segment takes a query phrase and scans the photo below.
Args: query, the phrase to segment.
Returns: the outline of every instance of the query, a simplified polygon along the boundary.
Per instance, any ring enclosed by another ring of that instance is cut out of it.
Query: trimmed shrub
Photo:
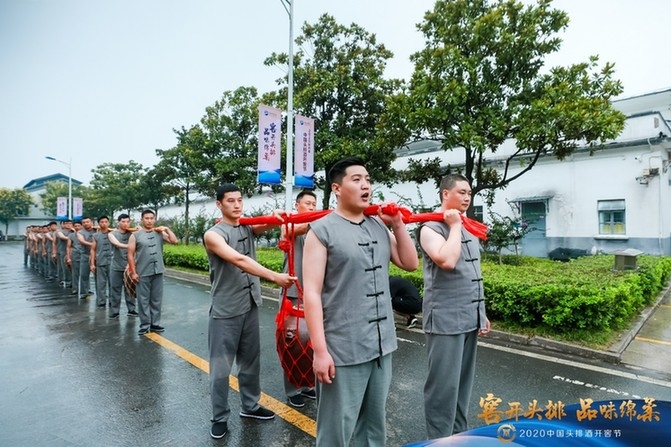
[[[541,328],[557,334],[568,334],[576,330],[599,331],[611,331],[626,327],[646,305],[650,305],[667,283],[671,274],[671,257],[642,256],[638,258],[639,269],[635,271],[613,271],[614,259],[612,255],[585,256],[565,262],[505,254],[500,265],[498,256],[483,255],[482,265],[486,305],[489,318],[493,321],[505,322],[531,328]],[[179,246],[166,245],[164,252],[166,265],[208,272],[208,261],[203,245]],[[259,263],[274,271],[282,271],[284,252],[273,248],[257,248],[257,256]],[[422,267],[413,272],[406,272],[391,264],[389,274],[400,276],[412,282],[423,294]]]

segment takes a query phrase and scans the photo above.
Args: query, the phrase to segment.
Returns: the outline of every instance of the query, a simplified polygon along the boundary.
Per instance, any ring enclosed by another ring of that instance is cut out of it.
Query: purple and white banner
[[[267,184],[281,184],[280,174],[281,154],[281,110],[265,105],[259,105],[259,127],[258,150],[258,172],[257,179],[258,183]]]
[[[295,120],[295,146],[294,169],[294,185],[299,187],[310,188],[314,188],[314,119],[296,115]]]
[[[56,216],[57,220],[64,220],[68,218],[68,214],[67,197],[58,197],[57,200],[57,211]]]
[[[73,200],[73,220],[81,220],[83,216],[83,199],[78,197],[75,197],[71,200]]]

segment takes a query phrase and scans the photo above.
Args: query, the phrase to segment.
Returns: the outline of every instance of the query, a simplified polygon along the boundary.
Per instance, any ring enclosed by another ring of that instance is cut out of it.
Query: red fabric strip
[[[407,208],[401,207],[394,203],[377,205],[370,205],[364,210],[364,214],[369,216],[378,214],[378,210],[381,210],[383,214],[394,215],[400,212],[404,223],[419,223],[431,221],[435,221],[439,222],[443,221],[443,212],[421,213],[415,214]],[[287,224],[309,223],[319,219],[330,213],[332,210],[324,210],[295,214],[289,214],[284,217],[284,221],[282,224],[278,218],[273,215],[250,217],[241,217],[239,221],[241,225],[278,224],[289,225]],[[486,240],[487,236],[488,226],[475,220],[471,219],[464,215],[461,215],[462,222],[467,231],[482,240]]]

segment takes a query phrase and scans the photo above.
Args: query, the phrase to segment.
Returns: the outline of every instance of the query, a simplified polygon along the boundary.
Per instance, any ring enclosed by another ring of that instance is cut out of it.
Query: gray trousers
[[[220,319],[210,318],[208,336],[210,389],[213,415],[212,422],[228,421],[230,414],[230,407],[228,402],[229,384],[229,378],[234,360],[238,366],[238,380],[242,411],[254,411],[258,409],[260,396],[260,339],[258,307],[253,303],[250,311],[242,315],[230,318]]]
[[[391,353],[376,360],[356,365],[336,367],[336,376],[331,384],[317,383],[318,406],[317,411],[317,431],[316,446],[338,447],[345,446],[370,447],[384,446],[386,441],[386,402],[391,381],[392,366]]]
[[[96,265],[95,277],[96,293],[96,297],[97,305],[105,305],[107,302],[109,294],[110,276],[110,265],[104,265],[102,266]]]
[[[66,258],[66,253],[59,253],[58,256],[58,280],[64,282],[71,282],[71,270],[69,269],[65,260]]]
[[[90,276],[91,272],[90,267],[90,256],[84,256],[82,255],[79,262],[80,263],[79,272],[79,295],[82,296],[89,294],[91,292],[90,283]]]
[[[79,292],[80,286],[80,258],[78,254],[76,257],[74,256],[71,257],[71,267],[72,289],[75,291]]]
[[[478,329],[464,334],[450,335],[426,334],[428,358],[428,373],[424,388],[424,403],[425,415],[428,438],[433,439],[450,436],[467,430],[467,422],[468,410],[475,373]]]
[[[138,311],[140,319],[140,329],[149,329],[151,325],[160,325],[161,317],[161,310],[163,295],[163,286],[164,282],[163,273],[140,277],[140,281],[136,286],[136,296]]]
[[[110,304],[110,311],[112,314],[119,313],[122,292],[124,296],[126,305],[128,311],[134,311],[136,307],[135,300],[134,298],[130,298],[127,293],[124,286],[124,271],[110,270],[110,296],[109,300]]]
[[[54,279],[56,278],[58,273],[57,266],[57,256],[55,257],[54,258],[53,253],[48,252],[47,257],[47,270],[46,275],[48,278],[52,278]]]

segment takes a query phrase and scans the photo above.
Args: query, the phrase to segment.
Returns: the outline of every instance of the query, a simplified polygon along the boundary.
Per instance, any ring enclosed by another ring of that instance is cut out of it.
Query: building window
[[[479,222],[483,222],[483,206],[481,205],[475,205],[477,206],[473,206],[473,218]]]
[[[612,235],[622,235],[626,234],[625,223],[625,200],[600,200],[598,203],[599,229],[599,234]]]

